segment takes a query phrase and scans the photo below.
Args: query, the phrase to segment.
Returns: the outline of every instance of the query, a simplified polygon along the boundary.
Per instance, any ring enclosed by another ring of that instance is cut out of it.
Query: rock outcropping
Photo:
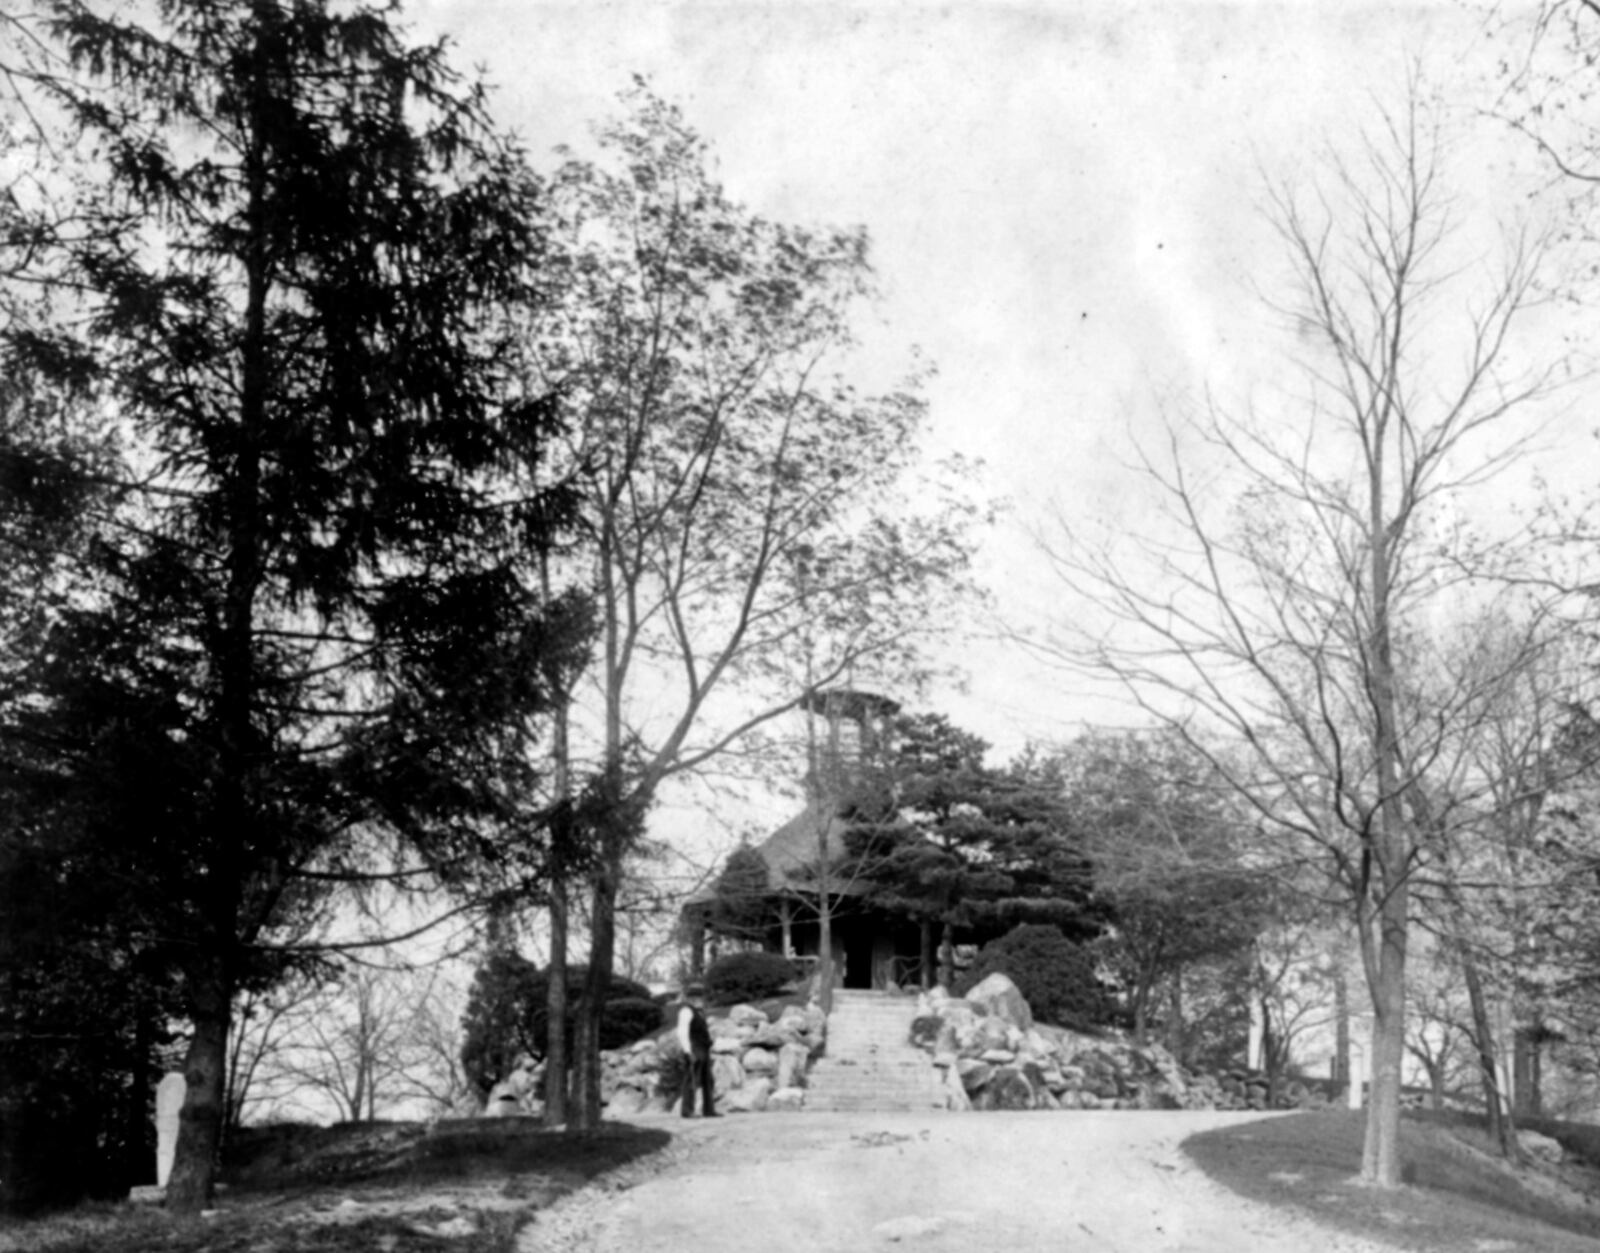
[[[1320,1086],[1294,1081],[1284,1082],[1272,1100],[1265,1079],[1243,1073],[1215,1076],[1187,1073],[1160,1043],[1136,1044],[1115,1033],[1088,1035],[1036,1022],[1017,986],[1003,974],[992,974],[959,999],[938,988],[921,995],[912,1029],[912,1041],[928,1051],[940,1073],[947,1109],[1238,1109],[1326,1105],[1328,1096]]]
[[[1270,1090],[1266,1077],[1241,1070],[1212,1075],[1186,1071],[1160,1043],[1136,1044],[1120,1033],[1084,1034],[1038,1022],[1013,980],[994,973],[957,999],[938,987],[917,997],[910,1042],[930,1055],[945,1109],[1217,1109],[1316,1108],[1329,1103],[1328,1084],[1287,1078]],[[797,1110],[807,1106],[808,1071],[822,1052],[827,1035],[827,1016],[814,1004],[786,1006],[775,1018],[750,1003],[737,1005],[711,1020],[717,1110],[722,1113]],[[678,1102],[684,1060],[674,1032],[665,1030],[625,1048],[603,1053],[602,1097],[609,1116],[672,1110]],[[494,1090],[486,1113],[538,1113],[537,1071],[525,1066]]]
[[[818,1006],[786,1006],[775,1020],[758,1006],[741,1004],[710,1020],[717,1112],[756,1112],[768,1109],[796,1109],[803,1106],[806,1071],[812,1058],[822,1050],[826,1034],[826,1017]],[[622,1116],[648,1110],[671,1110],[677,1102],[684,1058],[674,1032],[668,1032],[638,1041],[629,1048],[603,1053],[602,1097],[607,1115]]]

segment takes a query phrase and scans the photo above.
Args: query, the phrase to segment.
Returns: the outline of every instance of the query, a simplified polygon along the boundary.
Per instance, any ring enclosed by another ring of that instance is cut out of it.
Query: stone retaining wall
[[[948,1109],[1228,1109],[1315,1107],[1328,1104],[1327,1087],[1296,1080],[1282,1083],[1276,1099],[1269,1102],[1266,1078],[1240,1071],[1217,1076],[1188,1073],[1161,1044],[1136,1045],[1118,1033],[1088,1035],[1036,1022],[1024,997],[1008,977],[994,973],[958,999],[939,988],[919,997],[911,1039],[927,1051],[940,1072]]]
[[[713,1069],[719,1112],[756,1112],[767,1109],[797,1109],[803,1104],[805,1075],[811,1061],[822,1049],[826,1033],[826,1017],[818,1006],[786,1006],[775,1020],[759,1007],[749,1004],[733,1006],[723,1017],[711,1018]],[[626,1049],[603,1053],[602,1096],[607,1114],[615,1117],[645,1110],[669,1110],[679,1101],[683,1056],[674,1032],[641,1040]]]
[[[910,1037],[932,1057],[949,1109],[1218,1109],[1315,1108],[1328,1105],[1331,1093],[1326,1083],[1289,1079],[1270,1097],[1266,1077],[1239,1070],[1213,1075],[1186,1071],[1160,1043],[1137,1045],[1118,1033],[1088,1035],[1037,1022],[1012,980],[996,973],[958,999],[939,988],[919,996]],[[719,1113],[803,1108],[807,1071],[824,1046],[827,1019],[818,1006],[789,1005],[774,1019],[757,1006],[744,1004],[711,1019],[714,1075]],[[602,1098],[609,1116],[673,1109],[679,1100],[683,1058],[674,1032],[668,1030],[603,1055]],[[505,1100],[484,1112],[538,1113],[537,1083],[520,1073],[495,1089]]]

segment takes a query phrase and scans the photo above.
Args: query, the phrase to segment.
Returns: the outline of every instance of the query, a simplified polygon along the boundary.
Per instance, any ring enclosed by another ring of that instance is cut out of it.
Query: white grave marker
[[[157,1186],[165,1187],[173,1167],[179,1122],[179,1114],[186,1095],[186,1082],[182,1073],[170,1072],[163,1077],[158,1087],[156,1097],[157,1159]]]

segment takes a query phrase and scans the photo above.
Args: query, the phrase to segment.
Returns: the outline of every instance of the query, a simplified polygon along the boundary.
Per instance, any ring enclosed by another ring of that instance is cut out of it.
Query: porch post
[[[698,979],[704,974],[705,964],[705,927],[702,918],[696,917],[690,927],[691,952],[690,969],[691,977]]]
[[[792,959],[795,955],[792,934],[792,905],[788,898],[780,899],[779,905],[782,939],[782,953],[785,958]]]

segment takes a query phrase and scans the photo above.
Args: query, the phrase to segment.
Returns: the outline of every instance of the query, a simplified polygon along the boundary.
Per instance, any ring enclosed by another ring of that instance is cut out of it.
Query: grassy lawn
[[[87,1205],[45,1218],[0,1220],[0,1253],[365,1253],[511,1253],[517,1230],[536,1212],[593,1179],[647,1158],[671,1142],[666,1131],[616,1124],[588,1134],[550,1133],[530,1120],[493,1120],[438,1124],[431,1130],[417,1123],[274,1128],[247,1136],[226,1165],[217,1210],[195,1221],[178,1221],[158,1206],[119,1204]]]
[[[1294,1209],[1331,1226],[1408,1249],[1431,1251],[1483,1250],[1487,1253],[1600,1253],[1600,1204],[1576,1204],[1545,1187],[1525,1184],[1462,1147],[1467,1144],[1487,1151],[1488,1141],[1467,1119],[1432,1115],[1408,1116],[1402,1124],[1403,1187],[1389,1192],[1358,1184],[1365,1116],[1359,1111],[1329,1111],[1291,1115],[1204,1132],[1185,1141],[1182,1147],[1209,1176],[1240,1194],[1277,1206]],[[1600,1131],[1567,1123],[1558,1136],[1571,1151],[1597,1150],[1591,1165],[1600,1165]],[[1594,1172],[1580,1167],[1566,1171],[1568,1184],[1595,1186]],[[1556,1126],[1545,1122],[1538,1129],[1555,1135]]]

